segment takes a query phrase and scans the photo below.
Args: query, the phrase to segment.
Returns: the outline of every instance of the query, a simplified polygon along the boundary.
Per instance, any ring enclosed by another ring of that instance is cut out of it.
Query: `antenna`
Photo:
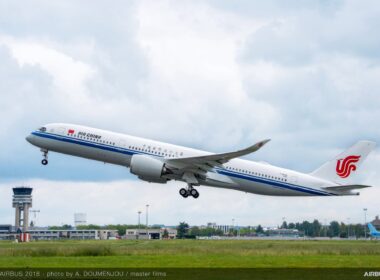
[[[34,217],[34,221],[32,221],[33,223],[33,227],[37,226],[36,225],[36,221],[37,213],[40,213],[40,210],[29,210],[29,212],[35,214],[33,215]]]
[[[39,213],[41,211],[39,210],[30,210],[28,211],[34,213],[34,218],[36,218],[36,213]]]

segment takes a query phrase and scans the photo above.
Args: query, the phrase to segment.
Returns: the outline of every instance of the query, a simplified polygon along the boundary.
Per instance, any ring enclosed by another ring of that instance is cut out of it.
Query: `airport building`
[[[297,238],[304,234],[300,232],[296,229],[285,229],[279,228],[277,229],[272,229],[268,230],[268,232],[269,236],[274,237],[282,237],[293,238]]]
[[[74,229],[60,230],[50,229],[46,227],[31,227],[29,224],[29,213],[32,206],[32,193],[33,189],[30,187],[26,187],[22,186],[13,188],[13,192],[12,205],[15,209],[15,225],[0,225],[0,240],[14,240],[16,239],[20,241],[46,240],[67,239],[114,239],[119,238],[116,230],[100,229]],[[82,225],[86,224],[86,213],[75,213],[74,218],[76,225]]]
[[[207,227],[212,228],[217,230],[221,230],[225,236],[226,235],[229,234],[232,229],[234,229],[234,227],[230,225],[219,225],[215,223],[211,223],[209,222],[206,227],[201,227],[202,228],[207,228]],[[237,228],[236,226],[235,229]]]
[[[91,239],[99,239],[98,233],[97,230],[54,230],[44,229],[46,230],[40,229],[34,229],[29,231],[29,232],[31,236],[31,240],[48,240],[69,239],[76,239],[80,240]]]
[[[137,239],[175,239],[177,235],[177,230],[172,228],[162,228],[158,229],[127,229],[126,232],[125,236],[121,237],[124,239],[134,240]],[[165,235],[165,230],[167,235],[166,237]]]
[[[0,240],[15,240],[22,241],[47,240],[70,239],[82,240],[95,239],[101,240],[112,239],[120,239],[117,230],[103,229],[78,229],[74,228],[70,229],[50,229],[47,227],[37,227],[29,224],[29,212],[39,212],[39,210],[30,210],[32,207],[32,187],[14,187],[13,190],[12,205],[15,209],[15,225],[13,226],[9,224],[0,225]],[[173,228],[147,229],[128,229],[122,238],[127,239],[162,239],[166,238],[171,239],[175,238],[177,234],[177,230]],[[75,226],[87,225],[87,217],[86,213],[74,213],[74,222]]]
[[[93,229],[83,230],[74,230],[76,229],[68,230],[52,230],[45,228],[40,228],[38,229],[30,229],[28,232],[30,241],[39,240],[55,240],[62,239],[83,240],[96,239],[98,240],[115,239],[119,238],[116,230],[97,230]],[[0,240],[13,240],[18,239],[20,234],[14,231],[12,226],[8,227],[8,225],[0,225]]]

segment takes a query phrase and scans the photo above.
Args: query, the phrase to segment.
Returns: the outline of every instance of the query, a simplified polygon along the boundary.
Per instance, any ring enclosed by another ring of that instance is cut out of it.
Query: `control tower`
[[[14,188],[13,189],[13,201],[12,205],[15,209],[15,225],[16,231],[22,227],[22,231],[25,232],[28,230],[29,216],[29,210],[32,206],[32,191],[33,189],[29,187],[16,187]]]

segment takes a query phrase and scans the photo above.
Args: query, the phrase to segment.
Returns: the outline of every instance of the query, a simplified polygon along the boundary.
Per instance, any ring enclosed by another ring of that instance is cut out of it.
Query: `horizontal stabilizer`
[[[366,188],[370,187],[372,186],[364,185],[338,185],[340,186],[336,186],[324,187],[324,189],[334,191],[350,191],[352,190]]]

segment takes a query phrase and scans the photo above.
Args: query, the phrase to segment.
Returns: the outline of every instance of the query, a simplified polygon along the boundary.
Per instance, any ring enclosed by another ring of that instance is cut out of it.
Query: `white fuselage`
[[[124,166],[130,167],[132,155],[142,154],[163,160],[208,155],[212,153],[170,144],[146,139],[78,125],[66,124],[49,124],[40,129],[32,132],[27,138],[30,143],[38,147],[43,151],[51,151]],[[337,184],[310,175],[262,163],[239,159],[233,159],[219,167],[212,168],[200,182],[200,185],[225,188],[264,195],[289,196],[334,196],[339,194],[322,188]],[[172,176],[170,179],[183,181],[181,177]]]

